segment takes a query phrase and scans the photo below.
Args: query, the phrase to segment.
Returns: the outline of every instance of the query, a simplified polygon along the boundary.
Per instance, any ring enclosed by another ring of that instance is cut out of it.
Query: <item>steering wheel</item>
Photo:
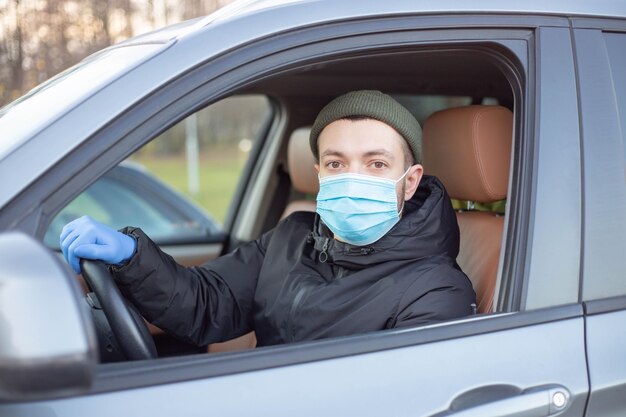
[[[89,287],[96,295],[113,333],[124,355],[130,360],[152,359],[157,357],[157,351],[151,335],[143,319],[133,306],[123,297],[104,263],[99,261],[80,259],[82,274]]]

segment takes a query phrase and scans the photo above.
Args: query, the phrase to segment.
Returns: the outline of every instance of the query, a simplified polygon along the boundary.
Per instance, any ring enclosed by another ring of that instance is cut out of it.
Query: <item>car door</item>
[[[611,416],[622,415],[626,409],[625,392],[626,361],[623,354],[626,349],[626,339],[622,330],[626,324],[626,287],[624,279],[626,268],[624,237],[626,230],[626,162],[624,127],[626,123],[626,62],[623,53],[626,42],[626,25],[623,21],[611,20],[576,19],[573,23],[580,92],[584,162],[583,181],[585,193],[584,208],[584,260],[582,274],[582,295],[586,309],[586,340],[588,355],[591,392],[587,412],[588,416]]]
[[[0,405],[0,414],[25,415],[41,409],[59,415],[89,412],[91,416],[123,414],[176,415],[363,415],[418,415],[583,416],[589,388],[585,347],[585,319],[579,297],[581,204],[580,139],[575,76],[569,20],[557,17],[501,15],[401,16],[349,20],[328,25],[312,25],[251,43],[176,80],[177,85],[188,85],[183,90],[164,87],[87,141],[113,145],[104,152],[89,154],[83,185],[102,175],[102,160],[121,160],[140,144],[147,142],[165,121],[177,120],[220,96],[225,89],[294,68],[295,63],[313,63],[366,53],[381,53],[395,49],[466,48],[493,56],[506,73],[515,95],[514,149],[496,312],[441,324],[226,354],[190,356],[99,366],[91,389],[83,395],[37,402]],[[244,239],[264,227],[245,215],[263,209],[262,193],[272,192],[272,168],[281,143],[272,140],[287,122],[279,111],[260,149],[231,224],[234,235]],[[219,26],[188,42],[190,47],[207,42],[219,34]],[[275,19],[286,18],[296,10],[274,9]],[[161,106],[165,97],[177,105]],[[154,61],[172,59],[165,53]],[[52,202],[43,200],[44,211]]]

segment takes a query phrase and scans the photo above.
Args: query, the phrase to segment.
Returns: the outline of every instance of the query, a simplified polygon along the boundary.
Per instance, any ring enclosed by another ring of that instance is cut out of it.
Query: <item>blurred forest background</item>
[[[188,19],[209,14],[234,0],[0,0],[0,108],[47,79],[76,63],[92,53],[133,36]]]

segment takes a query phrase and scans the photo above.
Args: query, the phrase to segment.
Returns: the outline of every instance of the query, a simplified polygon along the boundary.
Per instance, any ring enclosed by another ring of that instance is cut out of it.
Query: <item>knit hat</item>
[[[323,129],[332,122],[354,116],[368,117],[383,122],[392,127],[403,136],[413,153],[416,163],[421,163],[422,131],[420,125],[411,113],[403,106],[390,96],[375,90],[361,90],[347,93],[336,98],[326,105],[319,113],[310,131],[310,146],[315,158],[319,160],[318,145],[318,138]]]

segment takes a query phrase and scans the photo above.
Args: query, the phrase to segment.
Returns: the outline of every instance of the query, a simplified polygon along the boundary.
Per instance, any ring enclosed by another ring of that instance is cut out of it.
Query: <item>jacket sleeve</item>
[[[175,337],[199,346],[240,336],[252,330],[252,314],[254,298],[258,276],[272,231],[267,233],[257,240],[247,243],[231,253],[210,261],[199,267],[184,267],[164,252],[138,228],[126,228],[121,231],[137,238],[137,250],[131,259],[123,266],[110,266],[111,271],[120,289],[146,319]]]
[[[419,293],[412,293],[409,288],[399,305],[394,327],[410,327],[436,323],[471,315],[473,311],[472,305],[475,301],[475,294],[470,281],[464,273],[451,267],[439,267],[430,271],[426,276],[419,280],[428,280],[430,285],[425,285],[428,289]],[[425,282],[415,283],[422,287]]]

